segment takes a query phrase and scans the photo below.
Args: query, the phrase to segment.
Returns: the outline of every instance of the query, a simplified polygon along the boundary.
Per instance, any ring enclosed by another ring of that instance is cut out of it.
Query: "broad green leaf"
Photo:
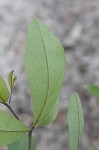
[[[17,80],[16,76],[13,75],[14,71],[13,69],[9,74],[8,77],[8,82],[11,90],[14,85],[16,78]]]
[[[34,19],[30,24],[27,33],[26,44],[25,59],[25,63],[26,71],[30,87],[32,96],[32,99],[34,111],[34,125],[35,127],[38,123],[40,126],[40,121],[44,119],[45,116],[47,116],[50,110],[57,100],[61,87],[64,76],[64,71],[65,61],[64,50],[62,46],[58,40],[48,28],[48,27],[39,20],[38,19]]]
[[[27,133],[26,135],[22,137],[13,143],[9,145],[8,146],[8,150],[28,150],[28,138]],[[32,139],[31,150],[35,150],[35,144],[33,136]]]
[[[86,88],[90,93],[98,98],[99,98],[99,86],[93,85],[90,85],[86,86]]]
[[[12,143],[19,138],[28,132],[28,130],[29,130],[27,126],[26,126],[20,121],[15,118],[9,114],[1,110],[0,111],[0,147],[5,146],[11,143]]]
[[[5,82],[1,76],[0,77],[0,102],[7,102],[8,98],[9,98],[9,94],[8,89]]]
[[[79,97],[76,93],[73,93],[71,97],[70,102],[68,109],[68,121],[69,133],[70,149],[71,150],[78,150],[78,147],[80,139],[84,129],[84,119],[83,112],[81,104]]]
[[[46,115],[44,119],[40,121],[40,125],[42,126],[47,125],[53,122],[56,118],[58,113],[59,103],[59,98],[58,98],[54,105],[52,107],[47,115],[47,117]]]

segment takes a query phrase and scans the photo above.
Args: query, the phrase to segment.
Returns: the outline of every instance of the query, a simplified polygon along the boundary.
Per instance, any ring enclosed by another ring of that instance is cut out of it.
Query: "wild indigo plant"
[[[48,125],[54,121],[56,117],[58,112],[60,91],[64,77],[65,63],[65,59],[64,50],[60,42],[59,41],[48,28],[45,24],[44,24],[38,19],[33,19],[29,25],[26,38],[25,60],[25,64],[26,72],[29,83],[29,85],[31,92],[34,116],[33,117],[34,120],[32,125],[31,128],[27,127],[19,118],[12,108],[10,106],[13,89],[16,78],[14,75],[14,71],[11,71],[8,76],[9,90],[5,82],[1,76],[0,79],[0,102],[4,105],[11,111],[13,115],[11,115],[8,113],[4,111],[0,110],[0,146],[3,146],[8,145],[8,149],[11,150],[34,150],[35,148],[34,140],[32,136],[32,132],[36,127]],[[79,97],[76,93],[72,94],[68,110],[68,125],[69,129],[70,149],[73,150],[77,150],[78,148],[79,141],[83,131],[84,125],[84,121],[82,108]]]

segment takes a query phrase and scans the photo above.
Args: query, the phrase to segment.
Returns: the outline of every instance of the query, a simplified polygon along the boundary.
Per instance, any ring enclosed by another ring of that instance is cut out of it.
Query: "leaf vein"
[[[36,122],[35,122],[34,126],[38,123],[39,123],[40,120],[39,120],[43,112],[45,106],[48,98],[49,86],[49,73],[48,60],[47,56],[46,49],[44,42],[43,36],[40,28],[38,22],[37,18],[36,21],[36,22],[38,26],[38,28],[40,32],[41,37],[44,49],[46,61],[47,69],[47,89],[45,98],[44,105],[43,105],[40,113],[38,117]]]
[[[77,100],[77,95],[75,94],[76,101],[78,114],[78,138],[77,149],[78,149],[79,140],[80,136],[80,119],[79,112],[79,108]]]

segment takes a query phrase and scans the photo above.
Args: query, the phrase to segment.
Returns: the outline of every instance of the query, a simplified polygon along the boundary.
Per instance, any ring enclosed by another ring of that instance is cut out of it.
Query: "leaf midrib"
[[[80,121],[79,110],[77,98],[77,95],[75,94],[76,101],[78,114],[78,138],[77,149],[78,149],[79,140],[80,136]]]
[[[15,130],[17,131],[11,130],[0,130],[0,132],[28,132],[30,130]]]
[[[41,30],[39,26],[38,20],[36,18],[36,21],[38,28],[40,32],[41,38],[43,44],[45,55],[47,68],[47,90],[44,102],[44,105],[43,105],[40,113],[34,125],[34,126],[38,123],[39,123],[41,115],[42,115],[43,111],[47,101],[49,89],[49,72],[48,61],[47,57],[46,48],[44,42],[43,36]]]

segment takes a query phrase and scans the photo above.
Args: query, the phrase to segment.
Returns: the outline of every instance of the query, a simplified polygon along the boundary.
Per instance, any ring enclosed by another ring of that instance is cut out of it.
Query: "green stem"
[[[34,129],[34,126],[33,126],[28,133],[29,142],[28,145],[28,150],[33,150],[31,149],[32,141],[32,133]]]
[[[6,103],[1,103],[4,105],[9,109],[14,116],[14,117],[20,121],[20,119],[19,118],[11,107],[11,106]]]
[[[9,103],[11,103],[12,94],[13,88],[12,86],[9,96]]]

